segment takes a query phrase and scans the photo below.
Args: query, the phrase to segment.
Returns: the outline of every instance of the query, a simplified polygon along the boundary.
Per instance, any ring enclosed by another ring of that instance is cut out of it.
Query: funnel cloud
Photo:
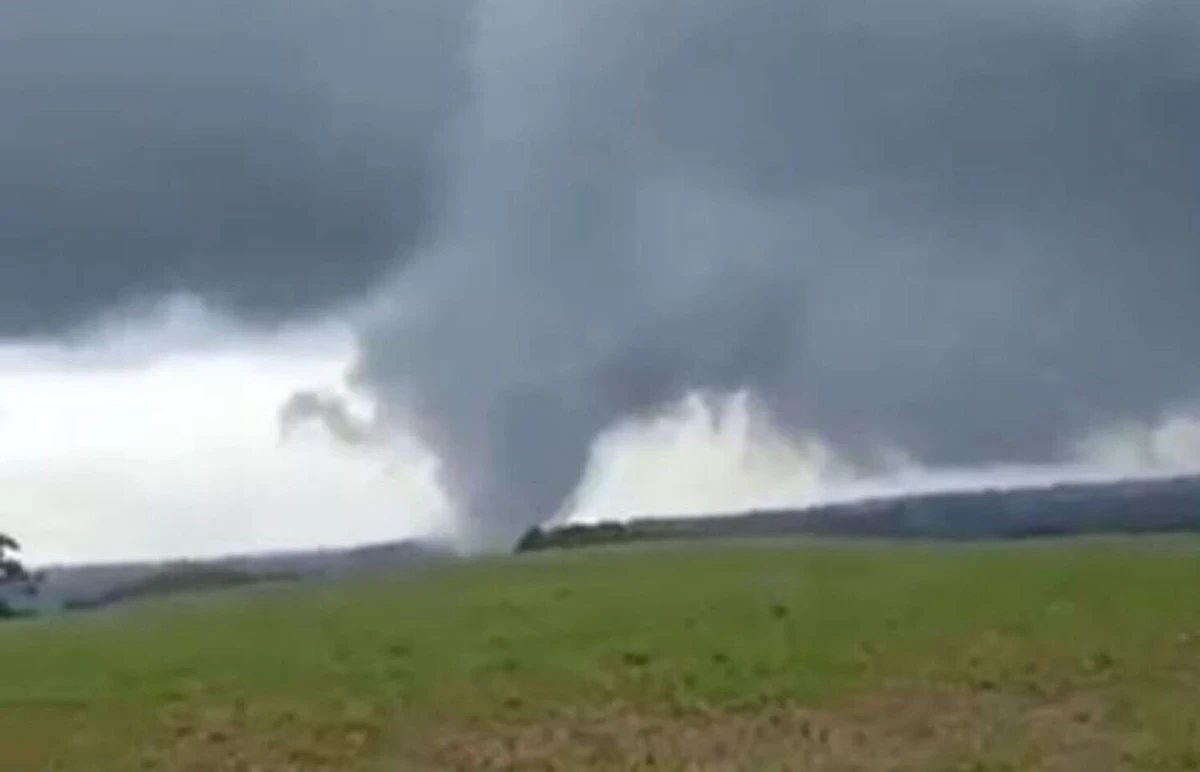
[[[418,433],[442,459],[445,482],[482,538],[502,539],[563,509],[575,490],[597,434],[623,419],[655,412],[690,391],[748,391],[787,433],[817,438],[859,463],[895,448],[924,464],[1055,463],[1093,428],[1186,409],[1200,393],[1200,217],[1200,11],[1182,2],[950,2],[946,0],[681,0],[478,3],[469,58],[470,85],[445,170],[446,198],[430,243],[390,285],[365,330],[355,378],[381,398],[385,420]]]

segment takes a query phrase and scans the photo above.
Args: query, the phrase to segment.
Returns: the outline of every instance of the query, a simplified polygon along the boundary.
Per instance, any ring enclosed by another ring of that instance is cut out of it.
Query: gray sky
[[[16,335],[50,330],[124,299],[180,288],[200,291],[250,317],[280,319],[369,298],[354,378],[378,397],[385,421],[418,433],[441,456],[445,481],[485,537],[503,538],[555,511],[576,486],[596,434],[624,418],[651,413],[690,389],[752,390],[787,432],[820,437],[859,461],[890,445],[935,464],[1055,461],[1090,430],[1191,408],[1200,383],[1200,8],[1184,0],[482,0],[326,4],[289,1],[72,2],[6,5],[0,60],[0,310],[0,328]]]
[[[358,293],[420,237],[431,210],[437,173],[431,154],[438,124],[463,91],[456,69],[466,23],[461,0],[392,3],[271,0],[237,3],[220,0],[66,0],[50,3],[16,0],[0,9],[0,169],[0,333],[20,334],[58,327],[120,302],[172,290],[202,291],[216,301],[261,319],[309,311]]]

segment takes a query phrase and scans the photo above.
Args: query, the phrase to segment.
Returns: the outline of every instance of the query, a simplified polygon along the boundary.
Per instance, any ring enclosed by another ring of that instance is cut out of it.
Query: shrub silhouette
[[[22,562],[16,555],[21,549],[20,545],[12,536],[0,532],[0,619],[23,615],[12,604],[13,592],[29,596],[35,595],[37,590],[37,578],[29,573]]]

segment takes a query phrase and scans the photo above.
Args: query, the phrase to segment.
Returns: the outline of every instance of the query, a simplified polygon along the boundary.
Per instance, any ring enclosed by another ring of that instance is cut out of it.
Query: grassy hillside
[[[221,558],[181,561],[41,566],[38,593],[33,606],[44,613],[64,609],[88,609],[151,596],[158,597],[196,591],[293,579],[328,579],[442,563],[455,559],[455,554],[445,545],[428,541],[406,540],[355,547],[237,555]]]
[[[93,772],[236,770],[637,769],[752,770],[1023,770],[1191,769],[1200,767],[1200,540],[1153,540],[946,546],[807,543],[643,547],[547,553],[431,569],[400,577],[289,587],[124,606],[100,614],[16,622],[0,627],[0,769]]]
[[[251,573],[221,566],[185,563],[170,567],[84,600],[68,601],[64,607],[74,610],[96,609],[118,603],[235,588],[273,582],[293,581],[301,577],[284,574],[276,575]]]

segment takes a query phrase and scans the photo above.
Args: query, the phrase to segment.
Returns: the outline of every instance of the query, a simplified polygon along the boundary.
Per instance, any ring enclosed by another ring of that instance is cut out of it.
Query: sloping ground
[[[95,772],[235,770],[660,769],[697,770],[1027,770],[1193,769],[1200,760],[1200,618],[1200,541],[1164,539],[948,546],[826,542],[649,547],[551,553],[429,569],[402,577],[289,587],[118,608],[104,614],[18,622],[0,627],[0,652],[7,670],[0,682],[0,769]]]
[[[285,574],[273,575],[252,573],[218,566],[185,564],[158,572],[87,599],[67,602],[66,608],[76,610],[106,607],[117,603],[250,586],[270,582],[295,580],[301,577]]]
[[[446,546],[424,541],[400,541],[360,547],[256,554],[211,559],[154,563],[150,562],[114,564],[53,566],[43,569],[38,594],[31,605],[39,611],[49,612],[61,609],[90,609],[132,600],[292,579],[325,579],[432,565],[454,559],[454,553]]]

